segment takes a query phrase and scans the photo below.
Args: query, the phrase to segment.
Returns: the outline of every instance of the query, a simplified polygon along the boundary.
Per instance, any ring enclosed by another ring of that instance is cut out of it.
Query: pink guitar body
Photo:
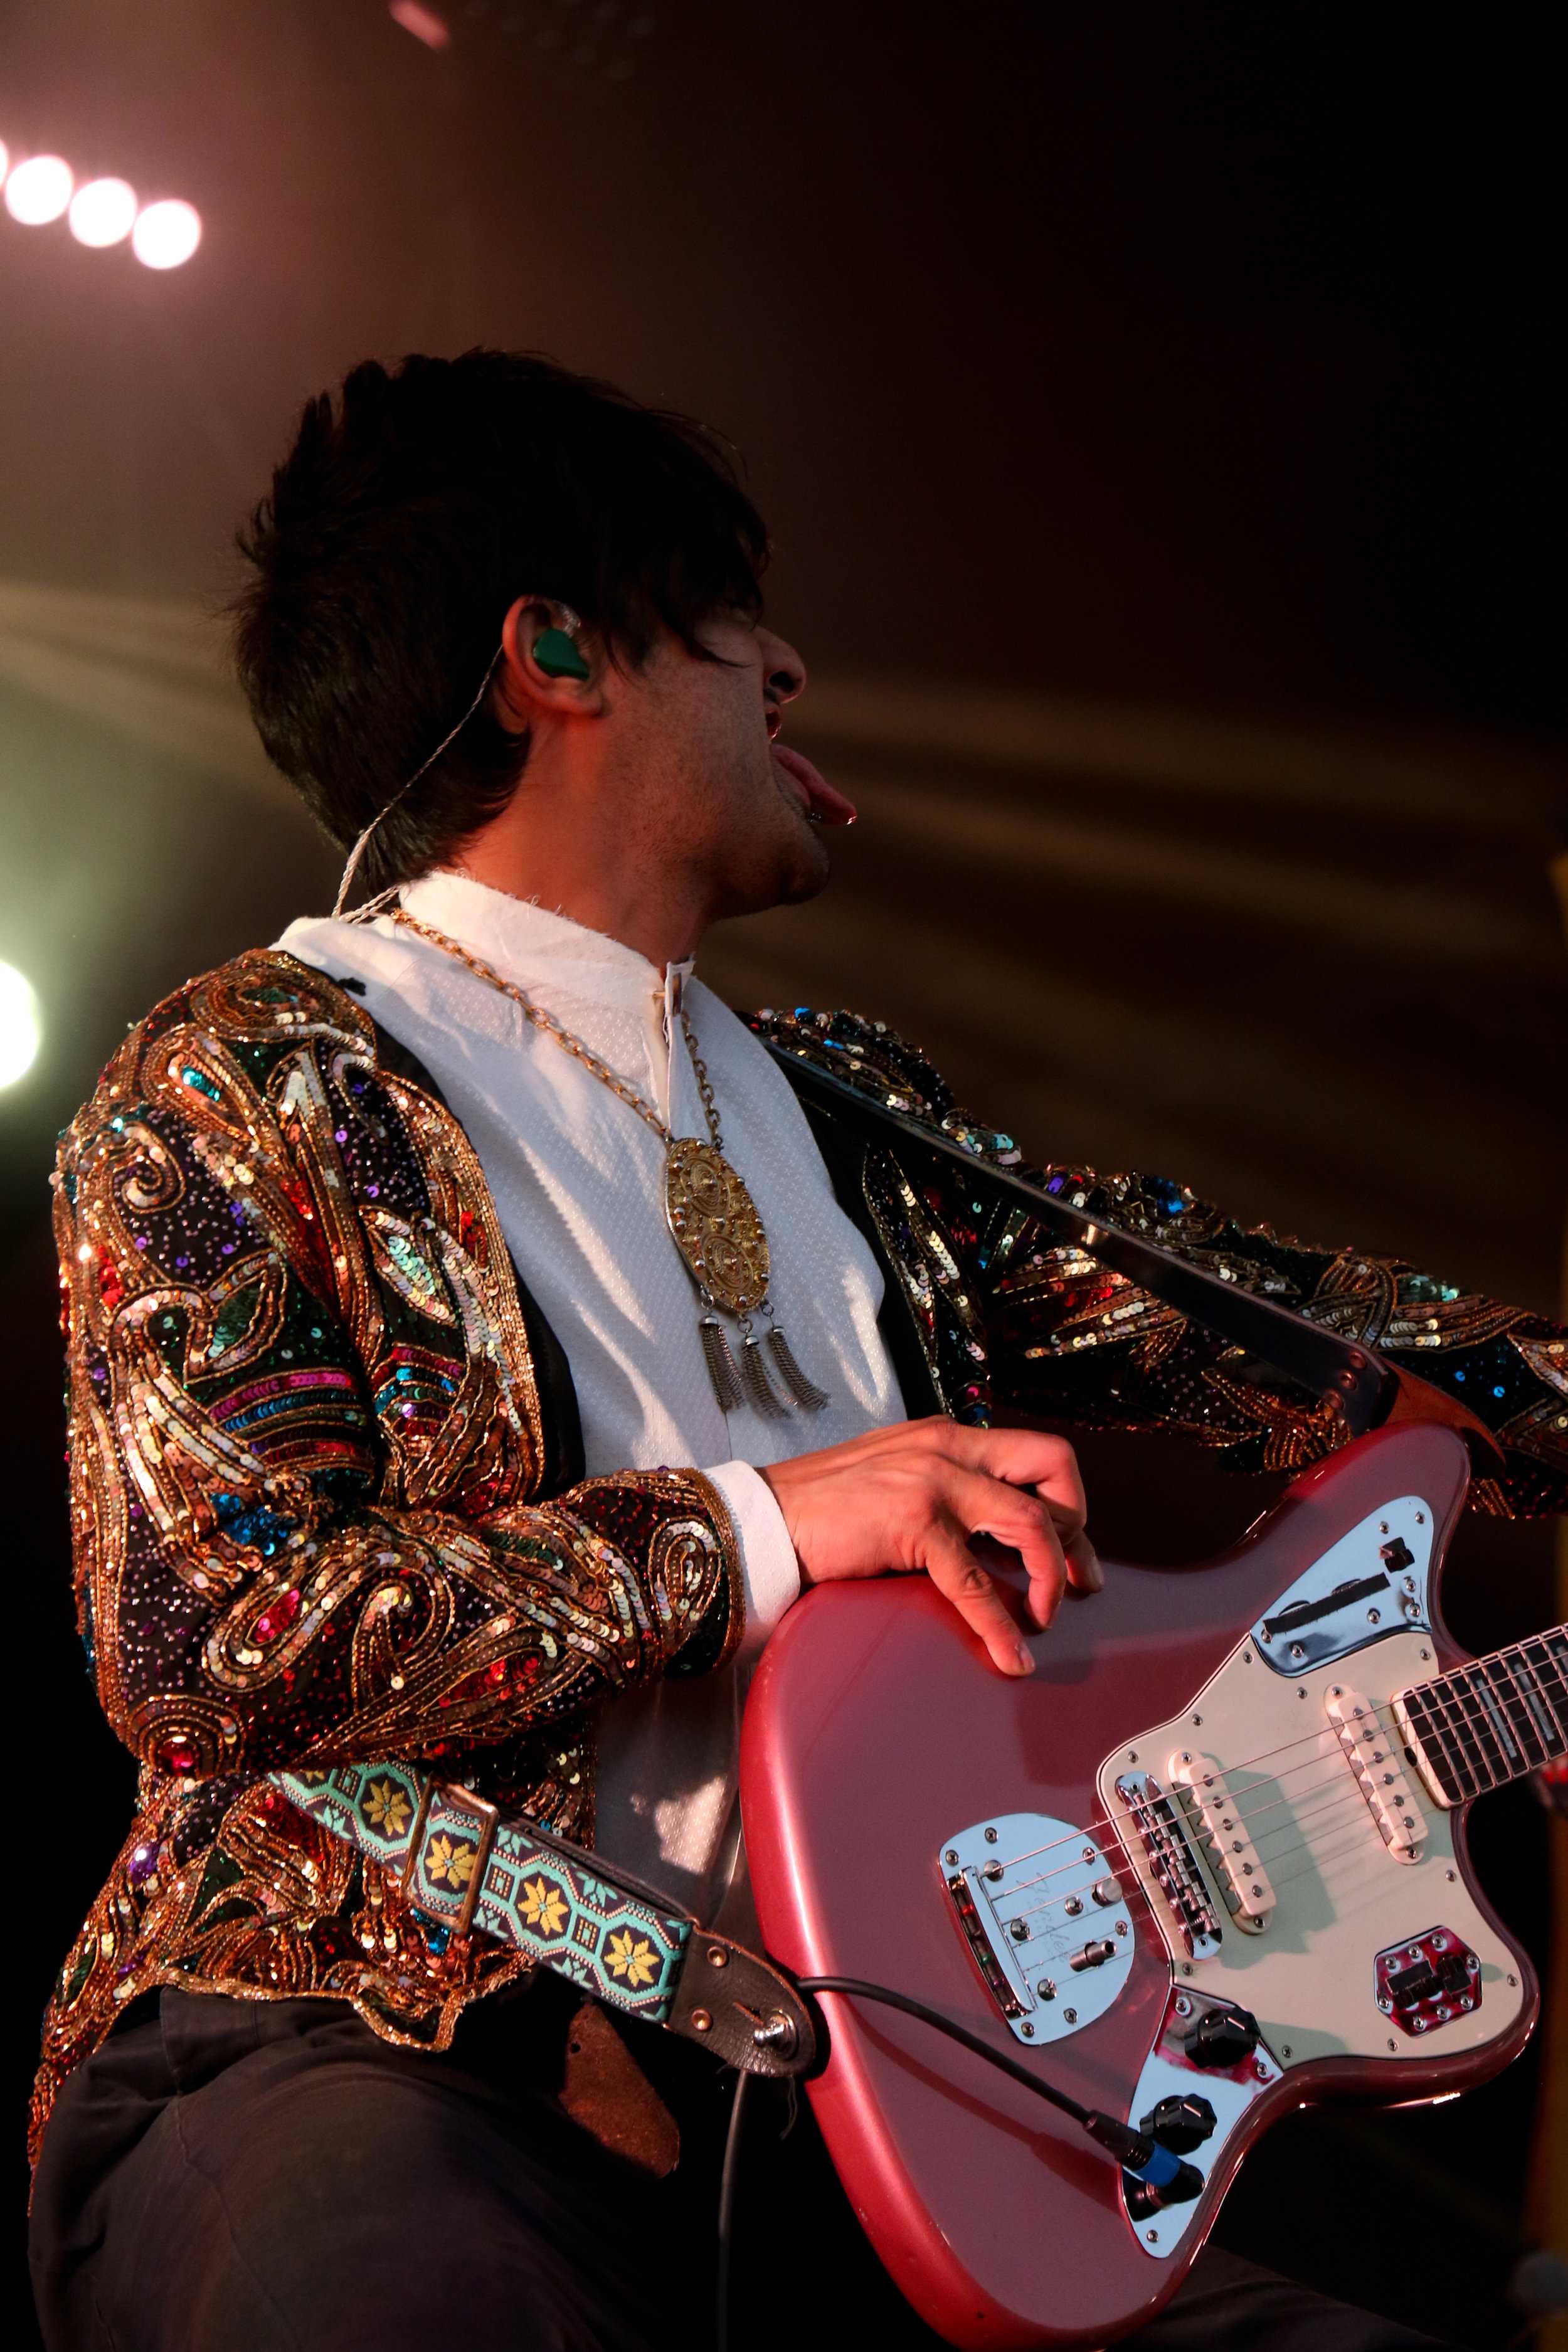
[[[1405,2104],[1453,2095],[1497,2073],[1527,2041],[1538,2003],[1532,1969],[1479,1893],[1467,1860],[1460,1806],[1446,1805],[1388,1732],[1394,1696],[1464,1662],[1436,1615],[1435,1585],[1468,1479],[1464,1444],[1446,1429],[1408,1424],[1371,1434],[1303,1476],[1237,1549],[1211,1564],[1173,1570],[1108,1563],[1103,1594],[1064,1604],[1026,1682],[1005,1680],[924,1579],[888,1579],[818,1589],[790,1612],[768,1646],[749,1698],[741,1763],[746,1843],[766,1948],[796,1973],[851,1975],[913,1995],[1087,2103],[1136,2125],[1163,2100],[1196,2097],[1214,2121],[1184,2155],[1204,2177],[1195,2200],[1140,2211],[1139,2192],[1069,2119],[920,2021],[851,1997],[821,1995],[832,2048],[809,2093],[837,2170],[880,2258],[910,2303],[955,2347],[1099,2346],[1149,2320],[1181,2283],[1242,2159],[1277,2116],[1338,2097]]]

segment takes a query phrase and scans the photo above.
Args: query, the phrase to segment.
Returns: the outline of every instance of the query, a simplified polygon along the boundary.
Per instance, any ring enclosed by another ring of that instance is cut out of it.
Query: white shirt
[[[774,1312],[805,1371],[830,1397],[826,1410],[773,1419],[719,1409],[700,1348],[697,1291],[663,1221],[665,1145],[657,1132],[500,992],[447,953],[384,916],[364,926],[330,919],[297,920],[277,944],[328,975],[359,979],[370,1015],[427,1066],[477,1152],[519,1272],[566,1351],[579,1403],[587,1474],[679,1465],[702,1467],[727,1504],[740,1542],[747,1625],[737,1658],[716,1675],[659,1682],[616,1698],[600,1719],[596,1843],[601,1852],[688,1905],[707,1924],[752,1932],[737,1800],[738,1737],[745,1687],[767,1636],[800,1590],[797,1562],[775,1500],[753,1467],[842,1441],[905,1416],[897,1380],[877,1326],[883,1278],[867,1243],[837,1205],[822,1160],[788,1081],[746,1027],[681,963],[661,973],[633,950],[557,914],[445,872],[405,887],[407,911],[461,942],[555,1016],[651,1105],[675,1135],[705,1137],[708,1127],[676,1011],[683,1001],[715,1094],[727,1155],[751,1191],[770,1241]]]

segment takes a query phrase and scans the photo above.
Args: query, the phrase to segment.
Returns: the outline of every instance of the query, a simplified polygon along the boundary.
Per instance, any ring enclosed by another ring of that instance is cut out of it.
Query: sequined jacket
[[[62,1970],[46,2021],[34,2117],[35,2147],[58,2084],[137,1993],[154,1985],[348,2000],[386,2038],[446,2047],[463,2006],[519,1975],[527,1964],[479,1936],[451,1946],[371,1863],[297,1813],[266,1780],[269,1770],[396,1758],[430,1765],[568,1837],[591,1843],[595,1712],[636,1682],[713,1669],[738,1642],[742,1604],[735,1539],[721,1498],[698,1472],[676,1468],[584,1478],[569,1367],[510,1259],[476,1155],[430,1082],[344,991],[284,953],[251,952],[173,994],[128,1036],[63,1139],[55,1186],[68,1378],[74,1561],[79,1622],[107,1717],[142,1767],[134,1824]],[[805,1013],[756,1016],[758,1032],[969,1141],[974,1167],[958,1170],[845,1116],[809,1111],[839,1197],[884,1267],[883,1327],[910,1410],[1182,1431],[1248,1469],[1300,1465],[1338,1441],[1336,1424],[1159,1301],[1047,1237],[986,1176],[1006,1139],[968,1119],[926,1060],[879,1023]],[[1166,1181],[1056,1168],[1048,1178],[1095,1210],[1449,1383],[1496,1429],[1510,1467],[1473,1490],[1482,1511],[1539,1513],[1568,1503],[1568,1353],[1557,1328],[1366,1255],[1310,1249],[1235,1223]]]

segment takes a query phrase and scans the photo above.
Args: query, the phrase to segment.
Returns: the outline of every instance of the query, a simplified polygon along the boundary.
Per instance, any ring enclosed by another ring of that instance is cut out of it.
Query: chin
[[[731,919],[757,914],[776,907],[803,904],[821,894],[831,876],[831,864],[826,843],[819,837],[818,829],[802,820],[792,831],[793,837],[779,845],[779,854],[767,860],[756,858],[731,868],[724,898],[724,917]]]

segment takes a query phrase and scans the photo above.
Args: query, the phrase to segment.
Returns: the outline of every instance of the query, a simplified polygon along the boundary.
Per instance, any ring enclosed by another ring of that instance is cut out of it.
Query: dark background
[[[70,1633],[46,1178],[52,1143],[118,1033],[170,985],[330,900],[334,865],[251,745],[210,616],[236,583],[228,536],[285,443],[298,404],[363,356],[489,342],[540,349],[717,422],[738,443],[777,541],[771,610],[816,672],[793,731],[866,812],[822,902],[716,938],[702,968],[740,1002],[855,1003],[912,1034],[1037,1155],[1167,1169],[1251,1217],[1391,1253],[1538,1308],[1556,1300],[1565,1136],[1560,1076],[1568,975],[1545,869],[1561,779],[1560,148],[1557,78],[1533,11],[1439,19],[1413,9],[924,7],[453,0],[450,48],[431,54],[369,0],[62,0],[0,8],[0,139],[196,203],[206,236],[190,265],[167,276],[0,218],[0,950],[39,990],[47,1034],[35,1071],[0,1097],[4,1483],[16,1615],[7,1677],[18,1979],[10,2040],[14,2144],[43,1989],[123,1827],[131,1775],[94,1712]],[[1235,2243],[1479,2344],[1504,2340],[1503,2282],[1524,2238],[1532,2060],[1458,2108],[1288,2126],[1247,2172],[1228,2210]],[[1552,1604],[1548,1529],[1472,1528],[1449,1593],[1458,1631],[1479,1644],[1543,1622]],[[1543,1947],[1542,1820],[1517,1790],[1479,1817],[1482,1865],[1504,1912]]]

